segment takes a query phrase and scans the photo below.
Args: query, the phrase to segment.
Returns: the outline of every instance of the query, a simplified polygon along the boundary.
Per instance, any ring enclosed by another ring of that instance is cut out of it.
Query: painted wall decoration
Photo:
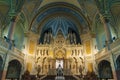
[[[30,39],[29,46],[29,54],[33,54],[35,50],[35,41],[31,40]]]
[[[32,69],[32,63],[29,63],[28,61],[27,65],[27,69],[30,73]]]
[[[93,71],[93,64],[92,63],[88,63],[88,71],[91,72]]]
[[[91,45],[90,40],[89,40],[85,42],[86,52],[86,54],[90,54],[91,52]]]

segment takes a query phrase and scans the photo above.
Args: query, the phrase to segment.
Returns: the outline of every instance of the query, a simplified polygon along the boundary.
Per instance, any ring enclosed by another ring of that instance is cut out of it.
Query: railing
[[[56,74],[56,69],[51,69],[48,71],[48,75],[56,75],[57,73]]]
[[[106,55],[110,53],[109,52],[106,46],[105,48],[104,48],[95,55],[96,60],[97,59],[101,58],[101,57]],[[120,39],[118,39],[111,44],[110,45],[110,50],[116,49],[115,48],[120,46]]]
[[[103,48],[103,49],[96,54],[95,53],[95,58],[98,59],[102,57],[103,56],[107,55],[108,53],[108,52],[107,48]]]
[[[72,75],[72,73],[70,69],[64,69],[63,72],[64,75]],[[57,73],[56,74],[56,69],[51,69],[48,71],[48,75],[56,75]]]
[[[24,57],[25,55],[26,54],[22,53],[23,52],[18,49],[14,47],[12,51],[15,53],[13,54],[16,54],[20,56],[20,57]]]
[[[80,78],[78,76],[74,75],[72,75],[76,80],[80,80]]]
[[[64,75],[72,75],[72,73],[70,69],[64,69]]]
[[[115,48],[115,47],[120,45],[120,39],[118,39],[114,41],[110,46],[111,49]]]
[[[9,47],[9,45],[5,40],[5,39],[0,37],[0,46],[7,48]]]
[[[46,77],[48,76],[46,75],[42,76],[39,80],[41,80],[45,78]]]
[[[24,57],[24,54],[18,49],[13,46],[12,47],[10,50],[11,54],[18,55],[22,57]],[[0,44],[1,48],[6,48],[7,51],[9,48],[9,43],[6,42],[5,39],[0,37]]]

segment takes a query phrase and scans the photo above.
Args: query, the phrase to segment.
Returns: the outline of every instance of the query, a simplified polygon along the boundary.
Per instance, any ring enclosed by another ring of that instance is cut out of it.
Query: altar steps
[[[40,80],[55,80],[56,75],[48,75],[44,78]],[[65,75],[64,78],[65,76],[65,80],[77,80],[77,79],[70,75]]]

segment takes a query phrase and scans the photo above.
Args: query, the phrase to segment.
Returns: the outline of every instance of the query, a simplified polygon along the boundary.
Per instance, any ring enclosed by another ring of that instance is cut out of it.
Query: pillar
[[[106,44],[108,47],[108,51],[110,49],[110,45],[112,42],[112,37],[110,29],[111,25],[110,27],[109,19],[106,17],[105,17],[101,14],[100,13],[100,18],[102,23],[103,23],[106,37]]]
[[[68,60],[66,58],[66,71],[68,68]]]
[[[5,80],[6,76],[9,63],[9,56],[7,51],[6,56],[3,66],[2,77],[1,76],[0,80]]]
[[[41,71],[43,75],[44,69],[43,71],[44,67],[44,62],[42,62],[42,71]]]
[[[78,62],[76,60],[76,75],[78,72]]]
[[[66,59],[63,59],[63,69],[66,69]]]
[[[113,54],[111,50],[110,57],[110,59],[112,71],[113,76],[114,80],[117,80],[116,68],[114,63],[115,63],[113,58]]]
[[[13,44],[13,37],[15,28],[16,22],[16,18],[18,17],[14,16],[13,16],[10,22],[9,27],[7,38],[7,40],[6,40],[9,44],[9,48],[10,50]]]

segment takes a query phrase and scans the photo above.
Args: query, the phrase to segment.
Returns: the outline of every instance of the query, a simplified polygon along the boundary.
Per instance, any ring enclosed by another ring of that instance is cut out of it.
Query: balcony
[[[111,49],[113,49],[119,46],[120,46],[120,39],[117,39],[117,40],[113,42],[110,46]]]
[[[5,39],[0,37],[0,50],[2,50],[4,54],[5,52],[6,54],[6,52],[9,48],[9,43],[7,43]],[[12,56],[17,56],[23,58],[24,58],[24,53],[23,53],[18,49],[13,46],[12,45],[12,49],[9,50],[9,54],[14,55]]]
[[[70,69],[64,69],[63,71],[64,75],[72,75],[72,73]],[[48,71],[48,75],[56,75],[57,73],[56,74],[56,69],[51,69]]]
[[[95,53],[95,58],[97,59],[101,59],[100,58],[105,56],[108,55],[108,51],[107,48],[103,48],[103,49],[96,54]]]
[[[9,46],[9,45],[5,40],[5,39],[0,37],[0,46],[5,47],[3,48],[8,48]]]
[[[98,59],[99,59],[109,54],[111,50],[114,50],[115,51],[120,48],[120,39],[117,39],[117,40],[110,44],[110,50],[108,51],[107,47],[104,48],[96,54],[95,53],[95,58]]]

